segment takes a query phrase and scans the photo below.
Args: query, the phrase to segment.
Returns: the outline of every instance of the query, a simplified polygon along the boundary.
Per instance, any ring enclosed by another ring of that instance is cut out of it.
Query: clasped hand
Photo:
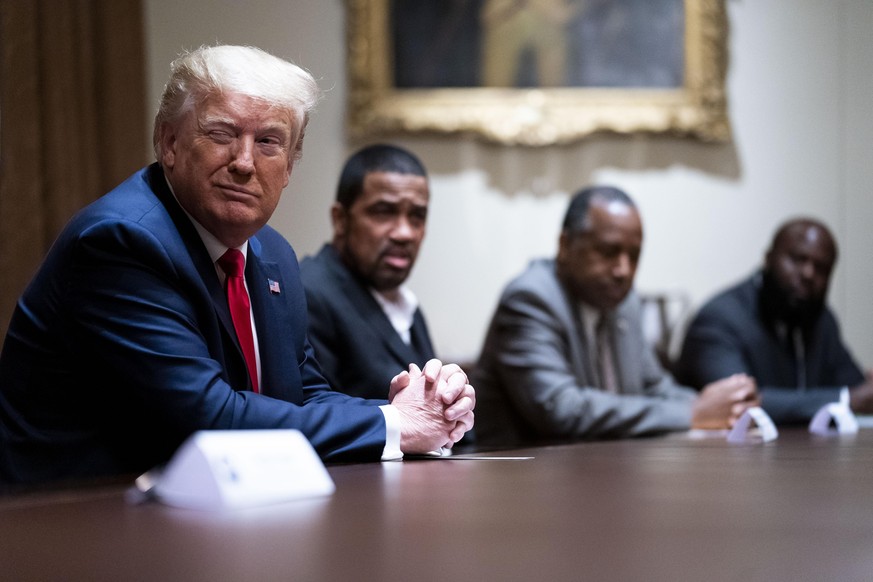
[[[437,450],[441,447],[450,448],[474,425],[475,392],[463,370],[456,364],[443,365],[440,360],[432,359],[427,362],[422,371],[416,364],[410,364],[408,371],[403,371],[392,379],[389,390],[389,402],[399,410],[401,421],[401,437],[400,448],[405,453],[425,453]]]
[[[692,428],[701,429],[729,429],[749,407],[760,405],[755,379],[745,374],[735,374],[729,377],[707,384],[694,404],[692,410]]]

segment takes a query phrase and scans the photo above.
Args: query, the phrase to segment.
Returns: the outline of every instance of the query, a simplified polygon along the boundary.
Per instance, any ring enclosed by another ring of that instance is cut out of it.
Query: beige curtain
[[[150,160],[147,143],[143,29],[141,0],[3,0],[0,4],[0,338],[4,337],[16,301],[59,231],[73,213],[108,190]]]

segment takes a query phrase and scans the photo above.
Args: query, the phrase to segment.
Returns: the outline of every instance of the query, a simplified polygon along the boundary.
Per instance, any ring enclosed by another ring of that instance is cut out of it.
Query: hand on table
[[[750,407],[760,405],[755,379],[745,374],[735,374],[729,377],[707,384],[694,404],[692,410],[692,428],[699,429],[723,429],[730,428],[743,413]]]
[[[426,362],[423,371],[414,364],[410,364],[409,370],[400,373],[392,379],[389,390],[389,400],[401,414],[401,450],[405,453],[424,453],[436,450],[442,447],[450,448],[474,425],[475,392],[463,370],[455,364],[443,365],[437,358]]]

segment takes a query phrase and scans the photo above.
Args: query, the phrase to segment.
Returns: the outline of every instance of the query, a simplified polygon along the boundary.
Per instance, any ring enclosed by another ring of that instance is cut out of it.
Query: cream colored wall
[[[432,200],[428,236],[410,282],[424,306],[438,350],[444,358],[467,359],[476,355],[501,287],[533,257],[552,254],[568,195],[589,182],[611,183],[628,190],[639,202],[645,223],[646,243],[636,285],[643,291],[684,291],[696,306],[714,292],[750,272],[759,263],[774,227],[789,216],[813,214],[831,225],[842,245],[842,256],[832,284],[831,302],[843,322],[845,335],[862,364],[873,366],[873,317],[870,294],[873,283],[873,245],[870,153],[873,148],[873,124],[868,109],[873,93],[873,2],[866,0],[729,0],[730,32],[729,98],[735,140],[730,145],[705,145],[693,141],[648,137],[598,137],[573,146],[537,149],[496,147],[464,138],[409,138],[393,140],[417,152],[431,171]],[[319,78],[327,94],[308,130],[304,156],[271,223],[287,237],[301,255],[313,252],[329,237],[328,211],[339,168],[352,147],[342,129],[346,93],[343,8],[341,0],[298,1],[274,0],[145,0],[152,97],[156,103],[171,59],[180,49],[215,42],[252,44],[299,62]]]

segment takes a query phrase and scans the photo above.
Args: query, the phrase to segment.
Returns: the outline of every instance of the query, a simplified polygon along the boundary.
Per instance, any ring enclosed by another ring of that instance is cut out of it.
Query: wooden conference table
[[[328,467],[338,490],[331,496],[254,509],[213,512],[175,509],[157,504],[126,504],[122,485],[0,497],[0,580],[442,580],[454,582],[468,580],[873,580],[873,430],[863,430],[855,437],[817,437],[800,430],[783,432],[776,442],[753,445],[731,445],[720,439],[693,439],[684,434],[650,439],[588,443],[479,454],[534,457],[528,460],[427,460]]]

